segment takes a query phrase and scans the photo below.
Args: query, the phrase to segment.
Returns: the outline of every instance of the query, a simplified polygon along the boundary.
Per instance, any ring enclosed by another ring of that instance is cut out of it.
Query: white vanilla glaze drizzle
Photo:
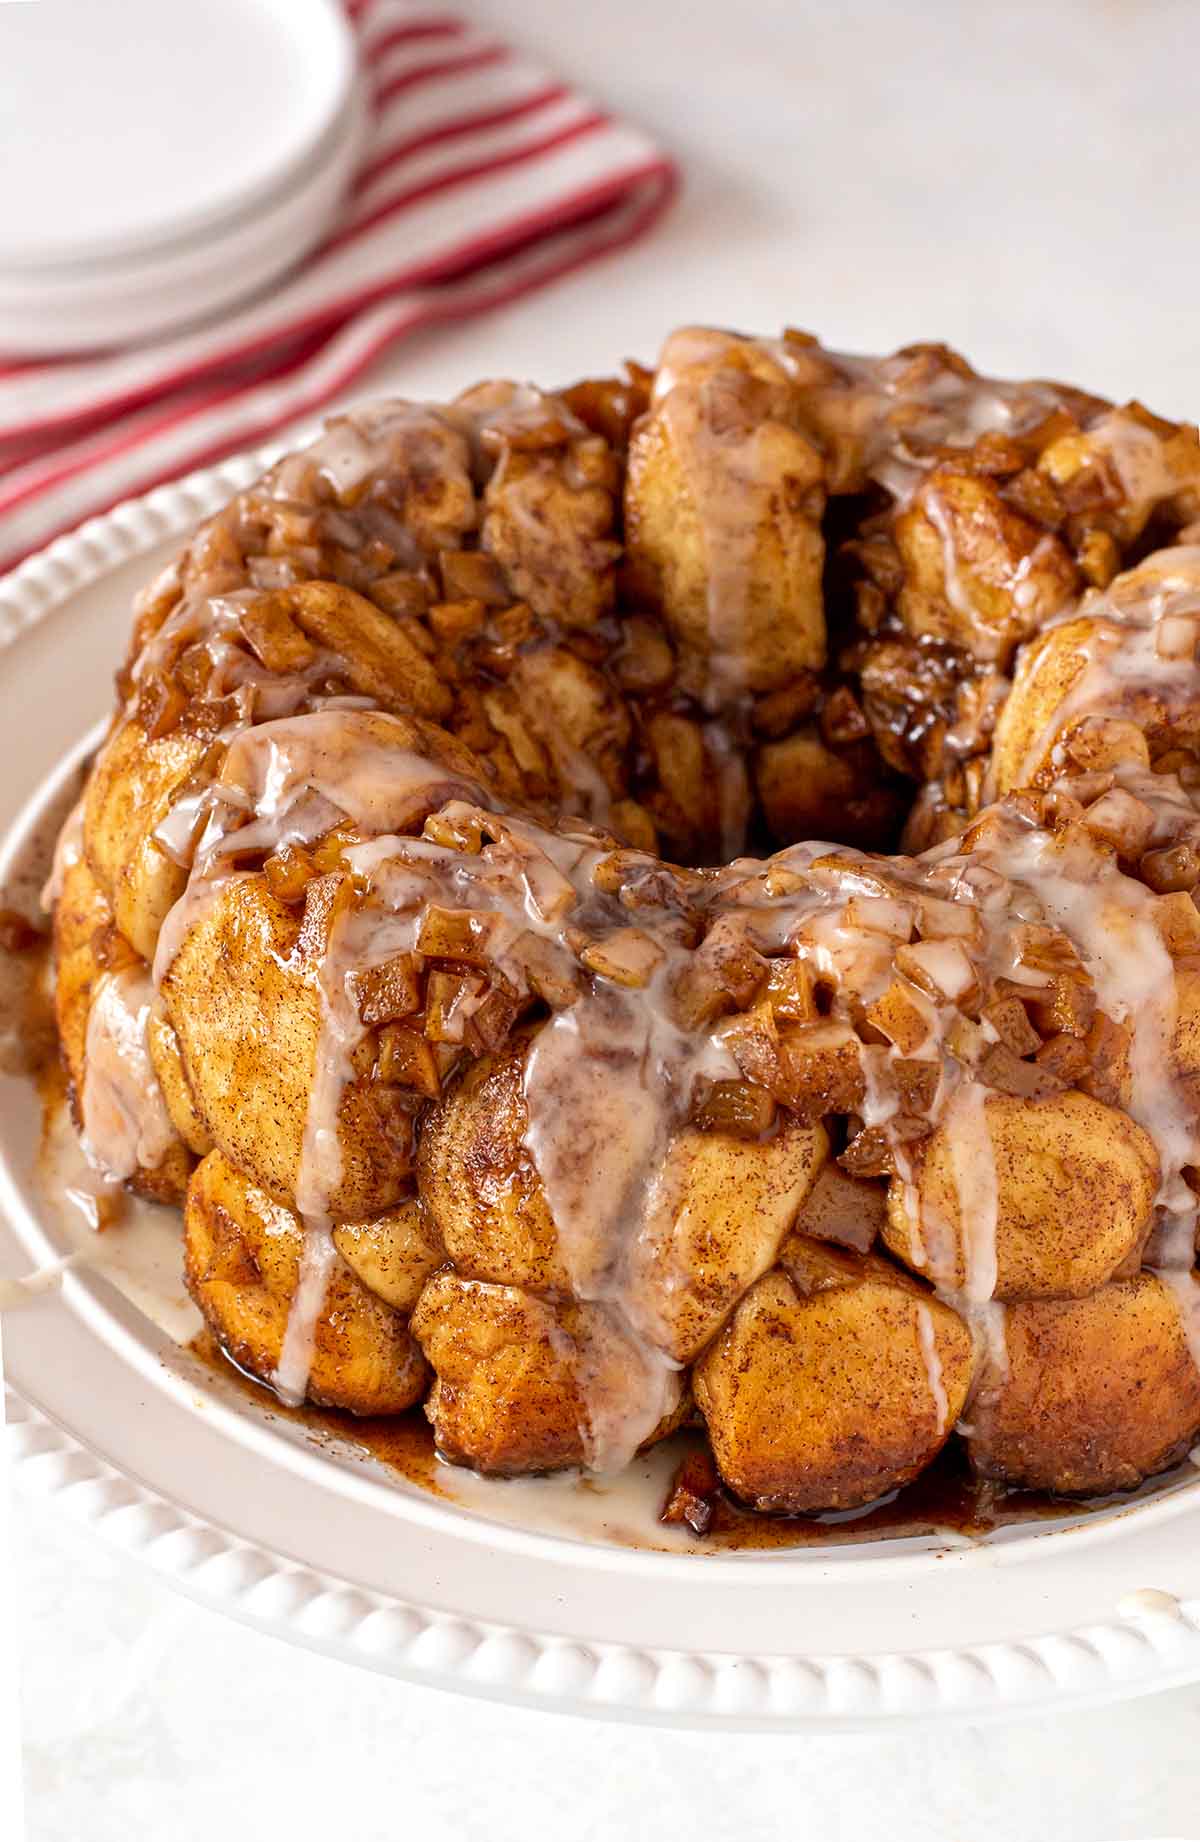
[[[328,1203],[343,1173],[338,1117],[342,1091],[351,1074],[348,1052],[357,1038],[358,1017],[342,969],[339,935],[349,917],[335,915],[318,969],[319,1026],[295,1187],[295,1204],[304,1228],[296,1291],[289,1305],[284,1338],[272,1382],[285,1404],[300,1405],[306,1394],[318,1326],[337,1256],[332,1236],[333,1220]]]
[[[968,450],[985,433],[1020,441],[1064,414],[1086,443],[1085,465],[1113,475],[1126,502],[1141,518],[1155,505],[1168,504],[1195,481],[1194,471],[1171,455],[1168,442],[1135,413],[1049,381],[1006,381],[980,376],[944,348],[916,348],[881,357],[843,353],[797,337],[751,338],[713,328],[687,327],[672,334],[661,354],[652,398],[668,427],[694,503],[706,561],[710,657],[707,696],[715,708],[743,690],[753,647],[748,613],[757,530],[769,524],[770,509],[753,509],[771,473],[760,461],[765,424],[713,428],[703,393],[752,373],[760,388],[774,392],[773,417],[814,440],[823,458],[825,483],[832,493],[858,492],[872,482],[889,492],[897,509],[906,507],[950,449]],[[944,596],[971,632],[976,657],[1000,659],[1011,649],[1011,634],[991,630],[966,585],[949,514],[938,490],[923,496],[923,509],[942,539]],[[1028,631],[1052,619],[1066,594],[1066,581],[1053,569],[1042,585],[1037,566],[1058,544],[1046,532],[1013,566],[1008,592]]]
[[[765,361],[761,376],[770,390],[772,373],[787,396],[787,375],[764,343],[746,342],[710,329],[688,328],[673,334],[661,354],[652,399],[684,474],[695,522],[694,541],[702,547],[706,629],[702,648],[694,634],[685,652],[704,652],[699,696],[711,713],[727,710],[746,694],[753,634],[762,627],[764,611],[754,605],[753,588],[762,534],[778,517],[778,425],[747,415],[739,405],[722,401],[723,383],[738,390],[747,380],[732,367],[726,372],[719,362],[740,346],[759,352]],[[813,638],[801,662],[815,667],[825,663],[824,632]],[[819,572],[824,540],[813,532],[813,563]],[[815,483],[821,472],[815,449],[812,456]]]
[[[131,668],[128,713],[133,714],[144,684],[191,647],[208,655],[207,697],[229,700],[230,718],[212,740],[227,749],[220,780],[177,799],[153,835],[168,857],[191,871],[186,892],[164,920],[155,960],[154,981],[160,982],[187,932],[238,872],[234,853],[270,852],[286,843],[308,843],[345,818],[372,832],[404,829],[417,806],[423,811],[453,795],[478,796],[474,782],[413,757],[395,723],[364,698],[323,694],[320,687],[342,668],[338,655],[317,646],[308,665],[283,675],[266,668],[240,641],[242,619],[264,586],[287,586],[264,582],[231,581],[223,556],[193,581],[142,647]],[[465,411],[397,402],[335,421],[312,450],[281,462],[260,489],[280,500],[304,493],[314,472],[343,493],[399,460],[427,474],[459,472],[468,502],[478,419]],[[333,1258],[326,1199],[337,1180],[337,1131],[324,1120],[325,1102],[335,1105],[345,1074],[339,1059],[337,1018],[345,995],[322,988],[322,1028],[296,1192],[306,1228],[301,1275],[276,1378],[281,1396],[299,1401],[304,1395],[314,1332]],[[163,1156],[165,1104],[135,1029],[117,1013],[113,987],[93,1009],[89,1026],[83,1108],[89,1154],[110,1174],[123,1177]],[[374,506],[371,526],[386,533],[400,565],[418,566],[426,552],[398,518]],[[354,548],[363,540],[355,524],[327,505],[319,516],[328,533]],[[142,598],[141,607],[180,583],[176,564]],[[369,749],[349,713],[369,709],[374,739]],[[76,827],[64,831],[61,863],[79,849]],[[236,526],[241,504],[236,500],[223,517]]]
[[[652,1352],[653,1302],[639,1297],[631,1280],[626,1249],[649,1213],[672,1132],[684,1117],[695,1078],[734,1078],[738,1070],[719,1031],[687,1037],[671,1019],[668,1003],[671,975],[687,957],[678,942],[662,941],[661,918],[639,911],[638,919],[664,951],[662,965],[647,985],[630,992],[601,983],[543,1025],[527,1058],[524,1082],[529,1121],[526,1137],[558,1227],[560,1245],[577,1297],[614,1306]],[[825,876],[818,861],[821,846],[781,852],[773,862],[790,873],[792,885],[784,895],[771,894],[772,865],[746,862],[692,883],[692,894],[710,910],[709,940],[740,926],[765,951],[787,946],[864,997],[885,984],[892,965],[887,936],[871,939],[845,920],[846,904],[871,883],[872,860],[863,858]],[[981,1105],[965,1100],[973,1121],[966,1157],[960,1160],[964,1220],[972,1219],[983,1246],[972,1258],[969,1288],[959,1304],[994,1344],[998,1314],[987,1306],[994,1283],[995,1186]],[[659,1416],[659,1398],[626,1419],[624,1442],[588,1455],[597,1464],[629,1457]],[[899,1109],[875,1054],[875,1095],[863,1110],[866,1120],[887,1120]],[[492,905],[475,857],[457,860],[473,909]],[[925,1004],[930,1022],[929,1054],[938,1055],[947,1016],[914,988],[913,1005]],[[569,867],[580,905],[588,901],[586,877],[599,855],[593,849]],[[525,822],[524,835],[531,848],[551,844],[561,867],[565,862],[563,841]],[[387,847],[429,863],[431,850],[391,839]],[[887,871],[922,882],[921,867],[888,863]],[[932,1399],[939,1399],[940,1369],[927,1354]],[[971,885],[961,880],[941,903],[971,897]],[[373,846],[353,853],[356,871],[364,872]],[[935,862],[931,872],[945,888],[951,866]],[[946,1085],[940,1081],[933,1108],[941,1110]],[[793,884],[808,871],[812,883],[798,890]],[[498,962],[513,967],[500,948]]]
[[[606,1304],[634,1334],[643,1372],[630,1377],[621,1413],[584,1429],[586,1463],[597,1472],[622,1469],[678,1397],[677,1365],[652,1342],[653,1304],[639,1295],[630,1260],[643,1224],[653,1213],[673,1130],[683,1123],[698,1078],[737,1078],[738,1068],[727,1050],[712,1037],[687,1038],[671,1020],[663,990],[629,994],[615,987],[599,988],[595,999],[556,1013],[535,1037],[524,1066],[523,1085],[528,1122],[524,1135],[557,1227],[559,1248],[575,1295],[584,1302]]]
[[[724,1025],[688,1031],[674,1019],[673,983],[696,957],[689,928],[699,916],[710,952],[744,941],[761,954],[791,953],[808,961],[835,990],[831,1027],[851,1003],[871,1002],[895,976],[896,935],[908,933],[905,915],[928,905],[930,964],[955,991],[965,922],[982,929],[970,952],[981,963],[1034,989],[1049,976],[1015,962],[1010,938],[1015,920],[1050,923],[1074,941],[1107,1011],[1133,1028],[1131,1112],[1153,1135],[1164,1163],[1163,1209],[1183,1207],[1177,1181],[1195,1138],[1165,1071],[1171,964],[1149,917],[1154,898],[1085,839],[1071,852],[1014,810],[997,833],[964,856],[954,840],[917,859],[881,859],[821,845],[793,847],[762,863],[746,859],[716,872],[676,872],[632,851],[617,889],[599,889],[593,875],[610,847],[578,820],[550,829],[521,814],[490,812],[479,790],[439,765],[389,743],[389,718],[351,710],[317,712],[245,732],[231,752],[192,878],[211,893],[246,846],[264,852],[282,837],[312,839],[343,814],[377,835],[345,852],[360,895],[335,923],[322,963],[323,1022],[296,1198],[308,1228],[302,1277],[276,1382],[289,1399],[301,1396],[329,1263],[329,1197],[339,1174],[337,1111],[362,1027],[350,998],[352,972],[414,948],[424,915],[435,905],[492,917],[487,955],[519,999],[551,976],[559,993],[525,1060],[526,1146],[543,1181],[575,1296],[604,1310],[631,1345],[628,1398],[599,1390],[585,1448],[596,1469],[624,1463],[662,1417],[675,1389],[674,1366],[654,1342],[655,1304],[640,1294],[628,1253],[645,1221],[672,1134],[688,1116],[697,1083],[740,1075]],[[929,1121],[949,1125],[968,1272],[960,1294],[941,1288],[989,1349],[993,1373],[1003,1368],[1002,1315],[994,1303],[996,1201],[984,1086],[947,1051],[946,1034],[958,1011],[912,986],[911,1002],[927,1033],[908,1058],[934,1060],[940,1071]],[[889,1132],[903,1112],[892,1050],[858,1044],[865,1086],[861,1117]],[[401,833],[436,808],[467,832],[475,820],[490,840],[477,854]],[[593,939],[613,955],[617,976],[586,973],[575,951]],[[939,1223],[920,1222],[931,1277],[947,1270]],[[932,1399],[939,1401],[940,1372],[925,1349]],[[895,1138],[897,1181],[906,1181],[903,1139]],[[1147,968],[1163,1003],[1146,1002]],[[586,1393],[588,1350],[579,1350],[580,1381]]]
[[[874,481],[905,506],[930,473],[938,445],[967,448],[988,431],[1019,438],[1069,401],[1081,410],[1087,400],[1050,383],[1015,383],[981,377],[942,351],[876,358],[840,353],[797,339],[750,339],[714,328],[688,327],[671,334],[660,356],[652,397],[686,477],[704,560],[708,651],[703,697],[711,709],[725,708],[744,692],[759,630],[751,593],[763,531],[779,516],[775,502],[780,424],[815,443],[814,486],[823,480],[833,492],[858,491]],[[946,595],[978,637],[981,658],[1004,650],[1003,638],[989,632],[963,582],[950,522],[938,494],[930,493],[926,509],[943,541]],[[721,391],[747,388],[747,373],[773,403],[764,420],[723,401]],[[1032,613],[1034,561],[1051,540],[1046,538],[1014,567],[1014,600]],[[1106,452],[1121,440],[1125,421],[1114,411],[1104,421]],[[823,663],[823,647],[814,644],[811,655],[795,662],[816,667]],[[1109,407],[1096,401],[1084,420],[1093,424]],[[822,543],[818,536],[811,563],[819,577]],[[803,622],[803,609],[788,610]]]
[[[449,797],[477,797],[481,789],[466,776],[414,754],[406,721],[375,710],[327,708],[239,731],[228,748],[219,779],[204,793],[208,817],[194,850],[192,871],[185,893],[163,922],[154,969],[155,982],[160,984],[186,933],[236,872],[236,857],[276,851],[285,844],[310,844],[345,819],[369,833],[398,832]]]
[[[337,1254],[332,1235],[333,1219],[326,1214],[301,1211],[304,1230],[296,1291],[290,1301],[281,1351],[271,1382],[281,1400],[289,1406],[301,1406],[306,1396],[313,1357],[318,1324],[323,1311],[329,1282],[337,1262]]]
[[[958,1198],[960,1230],[963,1242],[965,1278],[962,1290],[966,1301],[977,1306],[993,1299],[997,1278],[996,1242],[998,1195],[994,1157],[986,1112],[987,1089],[979,1081],[967,1080],[958,1084],[943,1119],[950,1138],[951,1165]]]
[[[638,918],[593,890],[589,876],[608,848],[587,831],[554,833],[518,815],[483,814],[496,839],[476,858],[400,832],[440,805],[448,816],[472,817],[482,789],[455,773],[406,750],[402,725],[372,712],[323,711],[244,731],[230,747],[185,895],[164,924],[158,967],[161,977],[188,929],[226,884],[247,852],[272,851],[283,841],[310,841],[346,817],[374,840],[347,850],[346,860],[365,890],[362,905],[336,917],[320,963],[321,1023],[295,1196],[306,1229],[301,1278],[274,1384],[286,1398],[301,1398],[331,1260],[329,1200],[341,1173],[337,1115],[354,1048],[364,1032],[352,996],[351,974],[413,948],[423,912],[434,902],[491,914],[496,924],[489,948],[499,969],[517,990],[529,991],[521,942],[549,942],[577,980],[579,969],[563,945],[566,929],[590,904],[629,925]],[[697,1078],[735,1078],[737,1066],[716,1041],[693,1041],[671,1022],[663,990],[641,995],[604,982],[588,1006],[587,1054],[579,1054],[574,1010],[559,1010],[540,1033],[526,1073],[530,1147],[559,1220],[563,1254],[579,1298],[612,1312],[630,1342],[629,1400],[618,1414],[610,1389],[596,1400],[595,1420],[585,1429],[588,1461],[599,1470],[623,1464],[678,1398],[677,1366],[638,1337],[621,1239],[636,1233],[644,1191],[666,1150],[672,1123],[685,1117]],[[661,916],[651,958],[678,963],[682,949]],[[603,1164],[570,1158],[561,1125],[565,1116],[577,1122],[569,1146],[590,1145]]]
[[[740,857],[744,850],[753,802],[744,750],[738,747],[726,720],[714,719],[705,724],[703,734],[707,753],[715,768],[718,818],[718,833],[723,861],[729,863]]]
[[[1027,696],[1036,697],[1039,674],[1062,668],[1060,654],[1046,636],[1069,623],[1089,622],[1072,641],[1078,667],[1065,695],[1058,696],[1046,724],[1028,742],[1016,780],[1021,785],[1040,784],[1050,771],[1065,772],[1064,744],[1082,723],[1116,714],[1133,716],[1148,728],[1195,717],[1197,672],[1196,650],[1200,637],[1200,545],[1180,545],[1153,554],[1135,569],[1117,577],[1107,590],[1088,593],[1079,604],[1046,625],[1031,651],[1024,684]]]
[[[187,933],[237,873],[236,859],[250,853],[268,854],[286,843],[310,843],[346,819],[370,833],[399,831],[451,796],[477,796],[481,789],[463,775],[414,753],[409,745],[412,726],[381,712],[326,708],[241,731],[229,745],[220,777],[211,790],[209,820],[198,844],[187,891],[164,921],[154,973],[160,982]],[[362,935],[360,918],[337,915],[319,969],[320,1024],[295,1193],[305,1231],[299,1280],[273,1385],[293,1405],[304,1398],[317,1325],[335,1260],[329,1202],[342,1174],[337,1108],[350,1073],[349,1055],[362,1032],[345,973],[354,965],[370,963],[370,952],[346,952],[340,934]]]
[[[928,1304],[923,1303],[918,1310],[918,1331],[921,1354],[925,1365],[931,1395],[934,1402],[936,1415],[936,1432],[939,1437],[948,1430],[949,1408],[944,1382],[942,1363],[938,1352],[933,1314]]]
[[[1173,1071],[1172,1045],[1178,1013],[1174,966],[1154,918],[1155,896],[1134,878],[1120,877],[1115,890],[1097,888],[1093,855],[1080,840],[1055,841],[1043,833],[1031,831],[1006,860],[1010,874],[1037,895],[1045,915],[1073,941],[1092,980],[1103,1011],[1130,1030],[1128,1113],[1155,1138],[1162,1165],[1158,1203],[1181,1232],[1180,1258],[1167,1263],[1192,1265],[1197,1201],[1182,1176],[1183,1169],[1196,1161],[1198,1143],[1196,1119]]]
[[[90,1162],[115,1179],[127,1179],[140,1167],[152,1170],[159,1165],[176,1138],[150,1059],[146,1034],[155,992],[146,969],[140,966],[100,975],[88,1015],[83,1084],[80,1099],[82,1142]]]
[[[1036,892],[1047,915],[1076,942],[1105,1012],[1131,1029],[1129,1113],[1154,1136],[1163,1165],[1158,1202],[1167,1231],[1158,1238],[1161,1265],[1187,1271],[1194,1261],[1198,1201],[1181,1173],[1197,1163],[1200,1147],[1193,1103],[1173,1073],[1177,1001],[1174,967],[1157,922],[1155,895],[1136,879],[1123,877],[1111,883],[1116,899],[1100,900],[1086,845],[1077,838],[1062,844],[1031,830],[1003,866]],[[1146,727],[1194,719],[1200,675],[1195,658],[1200,634],[1200,546],[1180,546],[1153,554],[1141,566],[1117,578],[1106,592],[1086,596],[1077,614],[1092,624],[1076,644],[1080,670],[1026,754],[1021,778],[1028,781],[1051,765],[1063,767],[1062,740],[1088,721],[1135,714]],[[1155,774],[1133,760],[1111,770],[1116,785],[1146,808],[1154,822],[1147,846],[1200,840],[1200,811],[1174,773]],[[1035,655],[1032,685],[1052,654],[1048,646]],[[1172,628],[1188,629],[1177,646]],[[1143,702],[1131,709],[1131,695]]]
[[[910,351],[879,357],[841,352],[804,340],[747,337],[714,328],[690,327],[673,333],[661,356],[655,384],[656,397],[666,396],[693,367],[709,365],[747,350],[760,355],[793,381],[802,401],[803,420],[820,434],[830,453],[836,491],[855,490],[859,482],[871,478],[905,501],[932,463],[905,443],[969,447],[983,434],[994,431],[1016,436],[1034,427],[1074,393],[1048,382],[1014,382],[984,377],[942,355],[928,355],[924,366]],[[1096,400],[1097,414],[1109,408]]]
[[[1131,1026],[1132,1113],[1156,1139],[1163,1165],[1162,1209],[1182,1221],[1187,1209],[1179,1184],[1196,1136],[1169,1075],[1151,1066],[1170,1050],[1169,1000],[1143,1002],[1134,980],[1174,983],[1169,958],[1143,910],[1149,894],[1110,864],[1077,875],[1049,836],[1014,819],[1005,841],[957,858],[953,847],[894,862],[810,844],[708,875],[670,872],[646,857],[616,893],[598,891],[592,874],[610,847],[581,824],[550,828],[497,808],[484,790],[387,733],[388,718],[359,709],[306,707],[337,662],[322,654],[311,669],[285,680],[260,668],[233,638],[248,591],[198,584],[168,617],[134,669],[134,687],[175,652],[202,642],[213,668],[213,692],[234,702],[220,782],[160,828],[160,843],[183,864],[195,848],[188,890],[164,925],[155,974],[161,979],[188,929],[239,868],[241,857],[314,840],[347,818],[371,840],[345,853],[357,884],[356,907],[335,918],[320,969],[322,1021],[295,1195],[306,1229],[300,1279],[275,1380],[285,1398],[302,1399],[333,1252],[329,1201],[342,1172],[337,1116],[361,1029],[350,976],[414,947],[423,914],[435,903],[493,916],[489,956],[520,999],[557,991],[525,1062],[526,1146],[544,1183],[575,1295],[609,1315],[633,1351],[625,1399],[588,1398],[585,1349],[576,1351],[588,1418],[586,1458],[598,1470],[623,1463],[673,1403],[677,1372],[653,1340],[654,1302],[640,1295],[629,1262],[673,1133],[688,1116],[697,1084],[742,1073],[721,1026],[688,1032],[673,1020],[672,984],[694,955],[679,916],[685,908],[765,955],[791,953],[815,966],[834,991],[831,1025],[849,1031],[850,1003],[877,997],[894,975],[895,938],[846,912],[854,897],[933,898],[977,910],[983,919],[982,958],[1034,988],[1039,980],[1005,956],[1013,913],[1054,923],[1076,941],[1106,1010]],[[920,444],[970,441],[989,428],[1019,435],[1063,401],[1053,385],[1002,385],[945,367],[913,384],[906,357],[873,361],[764,341],[762,348],[798,389],[797,426],[815,432],[840,483],[875,481],[907,501],[932,465]],[[303,498],[313,469],[342,492],[368,488],[397,443],[414,442],[431,472],[481,476],[483,444],[545,416],[547,398],[507,387],[443,411],[395,404],[336,423],[313,451],[280,464],[265,488],[278,499]],[[1002,1311],[995,1303],[996,1177],[985,1108],[989,1090],[949,1053],[946,1033],[958,1013],[912,986],[911,1003],[928,1018],[927,1040],[906,1058],[934,1060],[941,1070],[927,1120],[949,1126],[968,1272],[961,1292],[945,1294],[1002,1361]],[[741,657],[752,524],[710,491],[701,506],[709,557],[709,611],[720,702],[744,691]],[[864,1122],[889,1136],[897,1177],[915,1202],[892,1051],[860,1043]],[[464,818],[480,808],[490,840],[477,855],[405,835],[438,807]],[[655,393],[669,404],[681,369],[732,344],[729,335],[695,332],[673,344]],[[637,982],[581,970],[573,935],[607,941],[633,927],[623,950]],[[428,559],[432,547],[381,506],[370,514],[407,568]],[[1130,642],[1117,669],[1186,685],[1184,664]],[[945,1225],[916,1218],[913,1246],[931,1278],[946,1270]],[[931,1312],[922,1311],[918,1334],[940,1423],[948,1411]],[[760,436],[747,433],[724,455],[751,489],[761,476]],[[722,843],[732,856],[743,791],[731,781],[721,788]],[[1105,436],[1119,470],[1140,463],[1117,417]],[[607,811],[608,787],[580,789],[595,817]],[[723,775],[735,756],[706,737]],[[663,901],[645,900],[638,880],[661,883]],[[836,850],[839,868],[823,871],[819,857]]]
[[[988,1088],[976,1080],[960,1082],[944,1120],[950,1135],[951,1168],[957,1196],[959,1230],[963,1245],[965,1277],[961,1292],[939,1286],[942,1295],[959,1309],[986,1361],[987,1386],[994,1388],[1008,1376],[1008,1359],[1004,1305],[996,1299],[999,1190],[987,1111]]]
[[[100,1264],[91,1257],[91,1249],[77,1249],[71,1253],[54,1260],[17,1279],[0,1279],[0,1312],[13,1310],[34,1303],[39,1298],[57,1289],[65,1273],[79,1267]]]
[[[959,555],[955,544],[953,529],[941,494],[929,490],[924,501],[926,514],[941,539],[943,590],[950,607],[962,617],[978,643],[981,637],[974,604],[962,581]],[[981,652],[980,656],[988,656],[987,652]]]

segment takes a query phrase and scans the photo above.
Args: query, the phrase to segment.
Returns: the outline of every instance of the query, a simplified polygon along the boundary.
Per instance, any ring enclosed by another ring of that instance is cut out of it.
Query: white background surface
[[[377,371],[378,387],[433,395],[497,370],[557,382],[630,353],[649,357],[672,322],[700,318],[767,329],[789,320],[850,348],[881,349],[918,337],[947,337],[986,370],[1053,373],[1177,413],[1200,413],[1200,275],[1195,206],[1200,130],[1195,94],[1200,12],[1195,5],[1106,0],[1020,5],[769,4],[765,1],[479,0],[474,13],[658,134],[683,163],[688,190],[660,231],[626,257],[484,322],[411,343]],[[1200,1837],[1200,1688],[1090,1714],[903,1737],[727,1740],[567,1721],[434,1697],[280,1645],[191,1605],[76,1532],[50,1507],[16,1503],[13,1517],[30,1842],[209,1842],[215,1836],[513,1842],[663,1839],[942,1842],[1126,1842],[1156,1836]]]

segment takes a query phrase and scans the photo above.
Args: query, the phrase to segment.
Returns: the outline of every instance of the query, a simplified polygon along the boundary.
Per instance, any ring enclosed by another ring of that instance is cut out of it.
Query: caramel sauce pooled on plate
[[[1045,1493],[1009,1490],[974,1476],[960,1450],[949,1448],[911,1484],[862,1509],[804,1516],[766,1515],[741,1506],[721,1487],[708,1499],[711,1519],[702,1534],[693,1529],[695,1554],[775,1550],[855,1544],[866,1541],[951,1535],[977,1540],[1002,1527],[1109,1510],[1135,1500],[1140,1493],[1074,1502]],[[436,1450],[431,1428],[420,1406],[394,1416],[359,1417],[339,1410],[285,1405],[269,1387],[239,1368],[206,1329],[187,1344],[190,1353],[268,1415],[305,1427],[319,1446],[335,1441],[355,1448],[415,1486],[443,1498],[452,1496],[442,1485],[443,1466]],[[677,1461],[672,1470],[707,1454],[706,1442],[698,1431],[687,1428],[663,1443]],[[654,1548],[649,1520],[646,1539],[638,1545]],[[592,1489],[589,1479],[580,1478],[578,1488]]]
[[[332,1439],[361,1448],[363,1454],[390,1468],[409,1482],[435,1495],[445,1495],[438,1482],[440,1463],[434,1447],[432,1430],[420,1406],[398,1415],[362,1417],[346,1412],[312,1406],[294,1407],[284,1404],[269,1386],[241,1369],[221,1348],[212,1333],[205,1328],[187,1344],[189,1352],[267,1414],[308,1428],[320,1445]]]

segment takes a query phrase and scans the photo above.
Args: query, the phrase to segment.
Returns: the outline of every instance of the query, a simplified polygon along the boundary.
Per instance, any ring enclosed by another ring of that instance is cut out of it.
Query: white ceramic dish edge
[[[126,260],[85,281],[70,267],[44,274],[0,270],[0,347],[33,357],[157,338],[203,323],[242,302],[251,301],[306,257],[334,223],[360,154],[368,125],[362,87],[353,85],[342,114],[321,149],[322,159],[303,168],[289,191],[263,201],[256,212]]]
[[[9,1441],[17,1483],[48,1497],[193,1596],[272,1633],[390,1673],[436,1686],[564,1711],[685,1725],[782,1731],[949,1719],[977,1721],[1022,1708],[1080,1706],[1170,1686],[1200,1676],[1200,1593],[1118,1610],[1118,1594],[1109,1595],[1113,1616],[1012,1641],[841,1655],[704,1653],[570,1639],[438,1610],[352,1586],[186,1510],[126,1471],[118,1471],[61,1425],[8,1390]],[[0,650],[88,585],[187,529],[255,477],[278,449],[198,472],[89,522],[0,580]],[[1133,1558],[1124,1578],[1131,1589],[1147,1583]],[[1172,1518],[1177,1540],[1189,1511]],[[1053,1604],[1047,1597],[1046,1623],[1054,1624]]]
[[[1200,1671],[1200,1602],[1182,1602],[1173,1614],[1130,1619],[1013,1644],[966,1645],[958,1650],[815,1658],[701,1654],[568,1641],[518,1628],[458,1617],[352,1587],[196,1518],[110,1466],[6,1387],[9,1454],[17,1482],[27,1494],[55,1501],[76,1520],[195,1600],[289,1642],[425,1686],[560,1713],[681,1727],[790,1733],[803,1730],[856,1731],[884,1725],[975,1724],[1042,1709],[1085,1708],[1192,1682]]]
[[[42,188],[23,202],[24,235],[9,221],[0,227],[0,277],[48,282],[74,275],[77,283],[98,272],[115,273],[150,256],[164,258],[179,247],[205,241],[268,212],[294,192],[324,161],[341,128],[360,71],[356,36],[339,0],[269,0],[259,11],[286,32],[293,54],[302,51],[311,70],[320,70],[321,94],[309,97],[302,116],[290,109],[286,139],[276,142],[263,162],[263,152],[238,141],[235,179],[229,171],[214,186],[210,139],[188,150],[190,160],[202,159],[203,182],[198,189],[193,165],[187,182],[192,201],[160,201],[149,223],[140,215],[81,235],[77,216],[52,208]],[[124,68],[131,95],[161,80],[162,66],[155,60],[164,43],[174,59],[174,43],[148,34],[132,43],[133,69]],[[100,173],[110,200],[118,199],[118,218],[132,196],[129,168]],[[206,37],[219,56],[229,54],[225,34],[237,17],[227,14],[214,31],[211,19]],[[45,102],[36,77],[12,100],[37,114]],[[272,70],[280,47],[278,38],[268,47],[260,40],[251,68]],[[65,161],[74,161],[77,142],[68,137],[59,150]],[[17,114],[17,133],[24,127],[32,144],[37,132]],[[61,43],[55,43],[56,76],[62,85]],[[137,151],[137,141],[122,143],[122,157]],[[68,67],[65,82],[79,84],[78,71]],[[40,234],[29,235],[30,222],[37,222]],[[137,61],[149,54],[149,70]]]

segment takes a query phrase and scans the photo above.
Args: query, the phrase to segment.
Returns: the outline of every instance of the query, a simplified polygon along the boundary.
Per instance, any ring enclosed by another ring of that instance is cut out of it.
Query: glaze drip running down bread
[[[378,1415],[424,1403],[443,1455],[487,1473],[613,1468],[686,1421],[703,1422],[723,1484],[752,1507],[789,1513],[860,1505],[913,1479],[953,1437],[985,1477],[1075,1494],[1131,1487],[1182,1456],[1200,1433],[1200,1298],[1194,1273],[1200,1164],[1200,446],[1194,429],[1060,385],[987,381],[941,345],[852,359],[791,331],[774,341],[691,327],[670,337],[658,365],[552,393],[488,382],[446,406],[385,403],[339,417],[201,528],[139,602],[114,717],[60,851],[53,884],[59,1032],[85,1148],[107,1173],[184,1210],[186,1283],[223,1349],[285,1398]]]

